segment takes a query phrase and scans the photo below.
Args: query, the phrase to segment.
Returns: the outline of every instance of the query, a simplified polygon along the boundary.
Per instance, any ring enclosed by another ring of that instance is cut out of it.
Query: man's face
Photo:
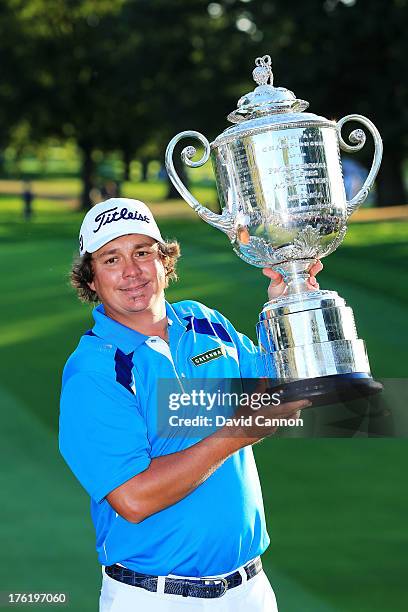
[[[155,309],[164,300],[164,291],[166,284],[166,276],[164,266],[158,251],[158,243],[151,238],[140,234],[132,234],[123,236],[111,241],[92,254],[92,262],[94,278],[89,287],[96,292],[105,309],[106,314],[119,321],[131,314]]]

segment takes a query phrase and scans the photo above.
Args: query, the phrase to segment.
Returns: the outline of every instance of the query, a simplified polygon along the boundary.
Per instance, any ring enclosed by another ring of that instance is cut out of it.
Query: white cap
[[[127,198],[111,198],[95,205],[85,216],[81,226],[79,238],[79,251],[81,256],[86,252],[93,253],[113,239],[130,234],[140,234],[148,236],[159,242],[163,242],[159,229],[150,209],[141,201]]]

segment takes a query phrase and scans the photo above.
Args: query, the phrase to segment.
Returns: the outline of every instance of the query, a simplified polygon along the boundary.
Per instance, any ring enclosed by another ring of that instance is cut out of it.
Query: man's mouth
[[[140,292],[148,285],[149,281],[147,281],[143,283],[138,285],[134,285],[124,288],[119,289],[130,294],[138,293]]]

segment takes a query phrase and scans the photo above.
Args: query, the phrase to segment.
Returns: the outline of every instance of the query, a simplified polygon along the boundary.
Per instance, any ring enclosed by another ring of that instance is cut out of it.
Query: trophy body
[[[241,258],[254,265],[262,267],[279,264],[290,260],[322,257],[333,251],[346,228],[347,208],[338,150],[337,133],[335,125],[319,126],[307,125],[275,129],[269,127],[267,131],[244,134],[237,140],[230,140],[231,136],[224,136],[219,142],[213,143],[211,153],[221,205],[237,221],[237,231],[233,241],[234,249]]]
[[[382,153],[381,139],[374,125],[367,119],[358,115],[349,115],[337,123],[304,111],[309,104],[286,89],[273,87],[269,56],[257,59],[253,75],[258,85],[255,90],[239,99],[238,108],[227,117],[234,125],[228,128],[210,144],[202,135],[196,132],[182,132],[169,143],[166,155],[167,171],[176,188],[204,220],[227,234],[237,255],[249,264],[259,267],[271,267],[283,274],[288,287],[285,295],[264,305],[257,328],[259,342],[264,358],[266,375],[287,383],[302,382],[303,395],[329,397],[333,387],[349,390],[352,397],[354,388],[368,395],[380,387],[372,378],[363,340],[358,338],[351,308],[333,291],[310,291],[307,287],[308,271],[315,261],[332,253],[341,244],[347,229],[347,220],[365,199],[378,171]],[[174,169],[172,158],[174,146],[183,137],[195,137],[204,145],[204,156],[198,161],[191,161],[196,152],[191,146],[183,150],[182,157],[186,164],[193,167],[201,166],[211,155],[222,213],[218,215],[200,205],[181,182]],[[349,152],[358,151],[365,143],[365,134],[362,129],[354,130],[349,137],[351,144],[346,144],[341,135],[342,126],[349,120],[359,121],[372,133],[376,145],[372,168],[361,190],[349,203],[346,199],[340,157],[340,147]]]

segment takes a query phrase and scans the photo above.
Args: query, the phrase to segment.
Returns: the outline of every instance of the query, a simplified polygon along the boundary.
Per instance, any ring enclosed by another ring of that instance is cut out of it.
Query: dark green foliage
[[[227,126],[226,114],[235,107],[238,98],[252,88],[251,73],[254,57],[268,53],[272,54],[275,83],[293,89],[298,96],[310,100],[312,111],[330,118],[358,112],[365,114],[377,124],[385,143],[385,155],[378,182],[378,198],[380,205],[406,203],[402,165],[407,155],[408,91],[406,64],[408,3],[404,0],[310,0],[306,2],[221,0],[218,4],[204,0],[114,0],[110,2],[90,0],[6,0],[0,8],[0,51],[2,55],[2,77],[0,85],[0,142],[6,143],[10,128],[24,121],[29,128],[29,138],[39,141],[50,135],[75,138],[83,155],[84,207],[89,203],[89,188],[94,178],[94,150],[121,151],[127,162],[134,157],[163,159],[164,148],[172,135],[183,129],[198,129],[212,139]],[[361,155],[367,166],[371,158],[372,146],[367,146]]]

